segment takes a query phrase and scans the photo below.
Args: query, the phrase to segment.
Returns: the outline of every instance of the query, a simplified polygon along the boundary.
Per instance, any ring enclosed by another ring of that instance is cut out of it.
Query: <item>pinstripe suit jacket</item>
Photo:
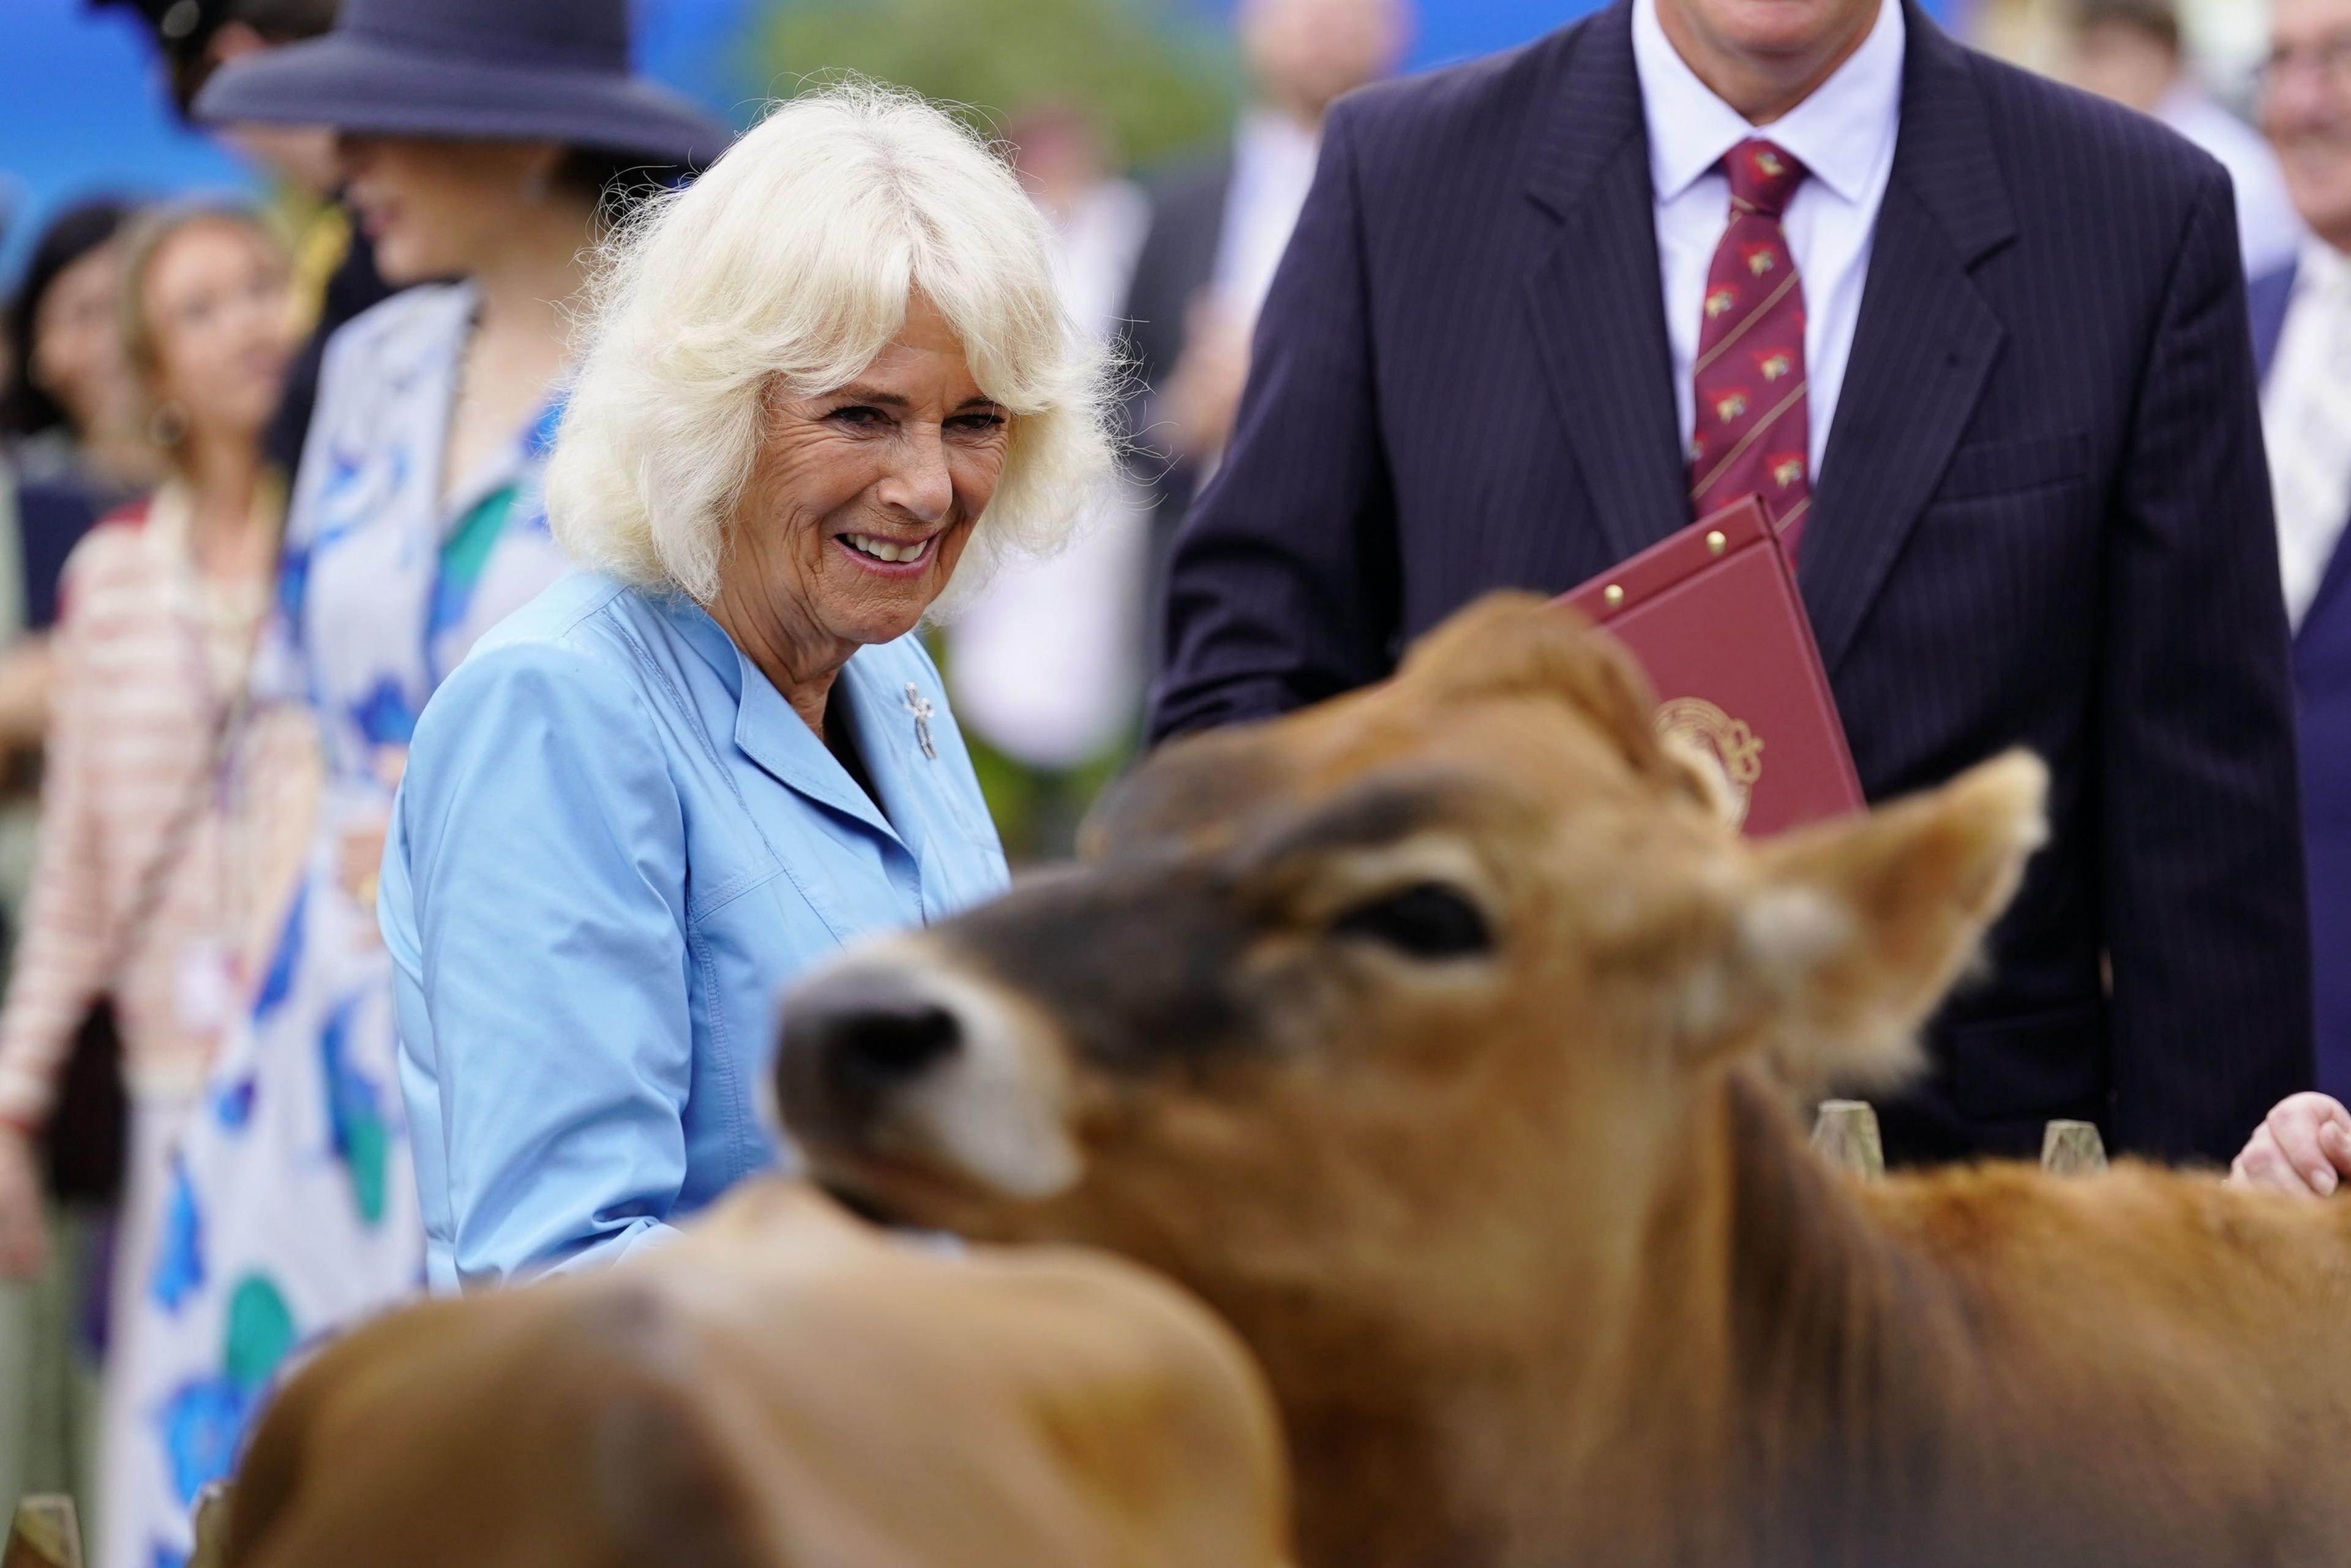
[[[2231,185],[2220,165],[2154,123],[1967,51],[1912,6],[1899,141],[1855,347],[1821,474],[1800,580],[1867,790],[1880,798],[1930,785],[2008,746],[2029,745],[2052,763],[2053,840],[1991,944],[1992,977],[1957,998],[1930,1028],[1931,1078],[1886,1116],[1890,1146],[1908,1158],[2032,1149],[2048,1116],[2095,1118],[2123,1150],[2226,1159],[2273,1102],[2312,1080],[2309,959],[2287,652]],[[1264,314],[1234,447],[1179,537],[1169,588],[1167,666],[1154,700],[1156,735],[1266,716],[1382,677],[1405,641],[1491,587],[1564,590],[1687,522],[1628,3],[1517,52],[1353,96],[1333,113],[1316,183]]]

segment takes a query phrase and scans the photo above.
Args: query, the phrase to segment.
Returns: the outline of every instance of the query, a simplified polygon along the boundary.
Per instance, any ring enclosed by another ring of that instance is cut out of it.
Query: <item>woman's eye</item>
[[[948,422],[950,428],[967,434],[983,434],[1001,427],[1007,422],[1002,414],[995,412],[987,412],[958,415]]]
[[[881,410],[869,405],[851,405],[834,411],[827,417],[831,421],[854,427],[868,428],[877,426],[886,422],[886,416]]]
[[[1415,958],[1437,961],[1489,953],[1493,947],[1492,935],[1484,915],[1473,902],[1453,889],[1435,883],[1418,884],[1355,907],[1339,917],[1331,929],[1340,938],[1374,941]]]

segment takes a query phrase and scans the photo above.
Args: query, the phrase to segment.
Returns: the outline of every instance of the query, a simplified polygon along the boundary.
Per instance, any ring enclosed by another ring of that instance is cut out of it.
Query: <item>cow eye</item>
[[[1378,941],[1413,957],[1434,960],[1462,957],[1487,952],[1492,947],[1492,937],[1484,915],[1475,904],[1455,890],[1434,883],[1415,885],[1354,908],[1342,915],[1331,928],[1337,936]]]

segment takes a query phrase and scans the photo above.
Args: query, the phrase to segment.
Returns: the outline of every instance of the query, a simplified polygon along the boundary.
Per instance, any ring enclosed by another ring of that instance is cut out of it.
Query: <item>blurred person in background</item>
[[[0,946],[12,946],[33,875],[37,833],[42,736],[50,714],[51,639],[66,559],[99,517],[151,486],[162,472],[121,346],[121,230],[133,211],[126,202],[99,198],[66,208],[37,239],[6,317],[7,368],[0,376]],[[38,1175],[55,1206],[56,1264],[27,1278],[0,1269],[0,1490],[16,1481],[79,1493],[97,1404],[94,1376],[100,1327],[108,1214],[119,1195],[127,1122],[115,1032],[109,1010],[99,1008],[68,1024],[70,1056],[61,1073],[65,1089]]]
[[[160,475],[153,448],[141,424],[139,392],[122,357],[118,319],[121,255],[119,235],[134,209],[121,200],[101,199],[82,203],[58,214],[36,241],[10,306],[7,337],[15,356],[0,421],[20,483],[70,486],[101,514],[151,487]]]
[[[2262,117],[2307,235],[2291,261],[2251,285],[2250,302],[2257,355],[2264,375],[2263,424],[2275,498],[2282,582],[2292,625],[2314,957],[2319,1088],[2351,1098],[2351,552],[2344,543],[2351,520],[2351,0],[2274,0],[2273,47],[2262,75]]]
[[[1392,73],[1408,48],[1415,19],[1410,0],[1240,0],[1237,22],[1251,93],[1227,147],[1205,162],[1170,172],[1152,184],[1152,218],[1123,312],[1139,387],[1131,420],[1140,471],[1155,490],[1154,578],[1193,495],[1226,446],[1247,375],[1254,325],[1313,179],[1324,116],[1339,97]],[[1145,632],[1155,656],[1159,639]],[[1155,621],[1159,594],[1149,596]]]
[[[277,183],[277,205],[294,232],[294,317],[308,335],[288,374],[286,394],[268,433],[267,452],[286,473],[295,471],[316,399],[319,371],[328,340],[342,324],[389,295],[364,235],[358,235],[338,193],[341,179],[329,127],[256,123],[217,127],[219,137]],[[93,9],[132,8],[145,20],[156,43],[174,111],[193,124],[193,104],[211,75],[226,63],[324,34],[333,26],[340,0],[88,0]]]
[[[16,537],[0,540],[0,748],[18,752],[37,745],[47,716],[47,657],[43,634],[56,617],[57,582],[67,556],[98,517],[151,487],[161,476],[154,447],[141,425],[140,393],[123,359],[120,335],[120,231],[134,209],[125,202],[101,198],[60,212],[37,240],[8,310],[7,338],[13,359],[0,399],[0,430]],[[6,853],[0,849],[0,890],[5,890]]]
[[[2244,120],[2213,99],[2197,79],[2186,55],[2176,0],[2073,0],[2066,75],[2074,84],[2155,117],[2216,158],[2228,169],[2234,187],[2241,244],[2247,277],[2256,277],[2291,261],[2303,233],[2270,146]]]
[[[192,1119],[174,1166],[163,1234],[146,1262],[132,1381],[144,1421],[135,1461],[110,1477],[100,1568],[131,1568],[190,1550],[188,1510],[200,1485],[225,1473],[274,1371],[288,1353],[420,1288],[423,1245],[396,1084],[390,965],[376,926],[376,883],[392,795],[423,704],[479,636],[566,570],[547,523],[540,486],[569,374],[568,315],[581,300],[587,259],[613,200],[663,171],[714,157],[726,134],[700,112],[631,76],[624,0],[350,0],[331,33],[227,62],[197,96],[195,114],[212,124],[333,126],[347,193],[389,282],[411,287],[346,325],[330,341],[288,518],[277,609],[256,659],[256,703],[301,705],[314,720],[326,777],[292,904],[215,1062],[203,1113]]]
[[[107,1322],[120,1333],[141,1281],[131,1261],[148,1251],[160,1218],[166,1161],[229,1013],[236,913],[255,891],[229,855],[220,781],[257,630],[268,605],[284,496],[261,448],[290,353],[284,250],[250,213],[197,205],[136,219],[122,239],[121,341],[168,478],[153,496],[113,513],[78,544],[67,566],[57,632],[37,876],[0,1021],[0,1277],[25,1280],[41,1270],[49,1249],[36,1141],[48,1125],[69,1052],[94,1004],[111,998],[130,1097],[129,1173],[115,1231],[120,1256]],[[120,1452],[131,1421],[117,1354],[110,1367],[103,1432],[106,1451]],[[273,812],[283,803],[264,787],[252,796]]]
[[[995,819],[1015,862],[1065,857],[1073,850],[1077,822],[1138,736],[1144,650],[1142,632],[1147,518],[1131,485],[1105,486],[1059,553],[1006,564],[956,612],[946,632],[946,677]],[[1113,339],[1152,210],[1143,188],[1113,172],[1102,132],[1093,119],[1074,107],[1044,104],[1012,117],[1004,131],[1024,187],[1045,219],[1062,304],[1077,329],[1100,342]]]

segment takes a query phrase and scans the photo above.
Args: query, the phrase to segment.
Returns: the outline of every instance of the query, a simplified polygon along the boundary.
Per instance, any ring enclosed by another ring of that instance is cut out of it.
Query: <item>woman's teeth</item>
[[[900,563],[913,562],[921,559],[927,552],[931,540],[927,538],[912,544],[902,545],[864,535],[849,533],[838,536],[858,552],[884,562]]]

